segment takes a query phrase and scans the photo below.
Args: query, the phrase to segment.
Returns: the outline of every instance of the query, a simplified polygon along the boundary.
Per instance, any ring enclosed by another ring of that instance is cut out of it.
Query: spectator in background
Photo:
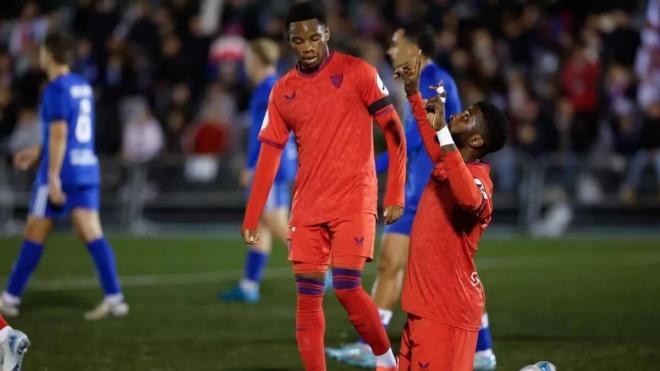
[[[40,121],[36,111],[28,108],[24,108],[19,112],[18,121],[9,139],[8,146],[10,153],[14,154],[24,149],[41,145]]]
[[[650,165],[654,165],[657,179],[658,202],[660,202],[660,31],[660,0],[649,0],[645,15],[646,24],[642,34],[642,43],[637,53],[635,71],[640,82],[638,92],[638,103],[642,107],[643,113],[640,136],[640,148],[631,162],[628,174],[625,182],[621,189],[622,200],[628,204],[635,204],[637,200],[637,194],[644,169]]]
[[[12,92],[8,87],[0,85],[0,154],[4,155],[5,154],[10,153],[8,145],[11,136],[17,121],[17,108],[12,96]]]
[[[162,150],[164,146],[164,141],[163,132],[160,124],[153,115],[148,105],[138,98],[135,102],[126,103],[132,107],[127,108],[127,118],[123,128],[122,143],[122,157],[126,160],[131,163],[139,164],[147,162],[155,158]]]
[[[45,37],[48,27],[48,19],[39,15],[39,9],[37,3],[33,1],[26,1],[22,8],[20,18],[12,25],[9,40],[9,51],[13,57],[19,59],[18,68],[19,72],[23,70],[23,65],[20,61],[25,52],[39,44]]]

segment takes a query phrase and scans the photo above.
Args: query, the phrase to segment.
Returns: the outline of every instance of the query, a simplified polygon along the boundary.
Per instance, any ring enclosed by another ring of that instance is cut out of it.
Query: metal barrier
[[[115,158],[102,158],[102,207],[104,223],[118,226],[121,230],[139,234],[161,228],[168,223],[185,224],[230,222],[234,223],[240,220],[245,202],[245,191],[239,184],[238,175],[243,163],[242,154],[203,158],[163,157],[145,164],[128,164]],[[634,222],[639,219],[647,222],[660,224],[660,206],[652,193],[642,193],[640,207],[630,207],[620,202],[616,191],[623,177],[601,165],[607,161],[598,161],[601,166],[584,163],[576,165],[595,175],[602,186],[604,201],[596,204],[583,204],[575,196],[575,187],[563,179],[573,165],[564,156],[552,155],[534,159],[512,150],[492,158],[492,175],[495,185],[495,224],[517,232],[526,232],[542,218],[543,211],[552,201],[548,199],[548,191],[556,188],[565,189],[566,198],[577,213],[575,224],[607,224],[619,218],[623,221]],[[0,164],[0,234],[14,234],[20,231],[21,220],[28,206],[34,173],[17,172],[4,162]],[[654,189],[655,183],[647,170],[645,190]]]

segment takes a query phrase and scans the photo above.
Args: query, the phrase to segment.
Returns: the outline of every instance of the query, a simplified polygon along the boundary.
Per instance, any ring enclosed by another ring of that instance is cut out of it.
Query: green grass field
[[[88,255],[83,246],[72,237],[54,236],[49,242],[43,260],[24,297],[21,316],[12,321],[13,325],[28,332],[34,344],[25,360],[25,370],[301,370],[294,337],[294,287],[282,247],[277,249],[270,261],[270,268],[262,287],[263,300],[259,305],[223,304],[216,300],[217,292],[232,285],[240,273],[244,250],[236,239],[188,238],[141,239],[116,237],[110,239],[115,248],[127,298],[132,307],[131,315],[124,319],[89,323],[82,320],[82,313],[94,306],[101,297]],[[523,365],[546,359],[555,363],[562,370],[660,370],[660,242],[656,240],[606,239],[570,239],[537,241],[524,239],[482,241],[478,260],[481,276],[487,290],[488,308],[500,370],[517,370]],[[326,345],[355,340],[354,332],[336,299],[330,294],[326,300]],[[0,280],[3,284],[20,244],[20,239],[0,239]],[[397,349],[404,316],[399,311],[389,331]],[[350,368],[328,361],[329,370],[346,370]],[[367,284],[370,288],[375,266],[369,266]]]

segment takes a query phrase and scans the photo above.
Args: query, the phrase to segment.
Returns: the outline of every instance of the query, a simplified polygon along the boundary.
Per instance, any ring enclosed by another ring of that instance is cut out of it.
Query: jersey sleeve
[[[383,82],[375,68],[363,61],[363,68],[358,72],[361,78],[360,83],[360,90],[363,102],[372,116],[375,116],[386,108],[393,108],[392,104],[393,102],[389,95],[389,91]]]
[[[481,170],[481,165],[475,165],[467,166],[458,150],[454,150],[447,153],[444,158],[444,165],[446,172],[446,177],[448,181],[452,192],[459,206],[463,209],[474,214],[480,221],[488,221],[491,217],[493,208],[492,201],[492,183],[489,178],[487,170]]]
[[[280,149],[283,149],[289,137],[290,129],[284,120],[278,108],[274,98],[276,91],[274,88],[270,96],[267,109],[263,120],[258,138],[262,142],[273,146]]]
[[[66,92],[56,86],[51,85],[44,90],[43,99],[43,107],[44,117],[48,124],[57,121],[66,120],[69,112],[69,101]]]

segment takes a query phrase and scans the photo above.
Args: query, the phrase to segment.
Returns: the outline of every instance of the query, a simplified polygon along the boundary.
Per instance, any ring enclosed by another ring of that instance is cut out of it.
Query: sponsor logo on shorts
[[[425,370],[430,369],[430,362],[422,363],[424,362],[419,361],[418,363],[419,369],[421,369]]]
[[[365,237],[354,237],[354,243],[359,246],[362,247],[364,244]]]

